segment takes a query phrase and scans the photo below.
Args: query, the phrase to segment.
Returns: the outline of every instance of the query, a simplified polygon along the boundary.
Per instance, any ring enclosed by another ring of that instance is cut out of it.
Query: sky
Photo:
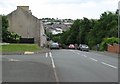
[[[29,8],[34,16],[35,16],[40,19],[43,18],[51,18],[68,19],[82,19],[84,17],[91,19],[99,19],[101,14],[107,11],[115,12],[118,8],[118,4],[119,0],[0,0],[0,14],[2,14],[6,15],[17,9],[17,6],[29,6]]]

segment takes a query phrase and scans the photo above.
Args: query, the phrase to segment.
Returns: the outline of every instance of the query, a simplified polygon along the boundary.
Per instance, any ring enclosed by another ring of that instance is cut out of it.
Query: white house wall
[[[41,39],[40,37],[41,42],[40,40],[41,43],[41,46],[44,47],[46,43],[46,37],[44,27],[42,21],[40,21],[40,26],[41,28],[40,35]]]

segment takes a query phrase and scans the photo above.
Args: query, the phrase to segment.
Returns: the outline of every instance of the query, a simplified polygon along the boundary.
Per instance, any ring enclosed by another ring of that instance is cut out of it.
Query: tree
[[[107,45],[109,44],[114,45],[112,44],[117,43],[118,44],[120,39],[115,37],[110,37],[112,38],[103,38],[103,39],[100,45],[100,50],[107,50]]]
[[[8,23],[7,16],[4,16],[3,14],[2,19],[2,41],[5,42],[14,43],[18,43],[20,39],[20,36],[17,34],[13,32],[9,32],[8,29],[9,24]]]
[[[76,43],[79,44],[87,44],[91,47],[101,43],[103,40],[103,38],[118,37],[118,27],[117,29],[118,18],[117,13],[113,13],[108,11],[106,12],[105,12],[100,15],[100,19],[89,19],[84,17],[83,19],[79,19],[75,20],[73,24],[69,30],[64,32],[63,33],[60,37],[60,39],[59,39],[62,44],[66,44],[67,45],[71,43],[76,44]],[[57,37],[56,39],[58,39]]]
[[[67,44],[74,43],[72,44],[77,43],[78,43],[77,37],[79,33],[80,24],[80,20],[78,19],[76,20],[75,20],[73,25],[71,27],[69,31],[70,32],[68,37],[66,41]]]
[[[92,46],[98,44],[100,44],[101,43],[103,38],[112,37],[117,37],[117,15],[118,14],[114,13],[108,11],[103,13],[102,13],[100,17],[100,19],[94,21],[96,22],[92,23],[95,24],[91,27],[93,27],[88,34],[87,39],[89,45]]]
[[[2,15],[0,15],[0,42],[2,42]]]
[[[8,21],[6,16],[2,16],[2,38],[3,42],[6,42],[8,38],[8,36],[10,32],[9,33],[7,29],[8,27]]]

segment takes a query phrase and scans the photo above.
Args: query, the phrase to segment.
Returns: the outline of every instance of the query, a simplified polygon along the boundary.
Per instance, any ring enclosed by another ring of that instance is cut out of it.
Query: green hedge
[[[110,37],[112,38],[104,38],[100,45],[100,50],[102,51],[107,50],[107,45],[109,44],[113,45],[113,43],[119,44],[120,43],[120,39],[115,37]]]

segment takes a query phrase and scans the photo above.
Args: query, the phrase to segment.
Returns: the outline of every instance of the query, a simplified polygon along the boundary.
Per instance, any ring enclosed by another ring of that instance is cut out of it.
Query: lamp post
[[[118,50],[118,65],[120,64],[120,59],[119,61],[120,55],[119,56],[120,52],[120,0],[118,3],[118,43],[119,41],[118,47],[119,45]],[[120,78],[120,72],[118,69],[118,74],[118,78]],[[120,79],[118,79],[119,84],[120,83]],[[119,70],[120,69],[120,66],[118,66],[118,67]]]
[[[119,46],[118,49],[119,47],[118,51],[119,55],[120,53],[120,0],[118,3],[118,40],[119,38],[118,42]]]
[[[118,39],[120,36],[120,0],[118,3]]]

